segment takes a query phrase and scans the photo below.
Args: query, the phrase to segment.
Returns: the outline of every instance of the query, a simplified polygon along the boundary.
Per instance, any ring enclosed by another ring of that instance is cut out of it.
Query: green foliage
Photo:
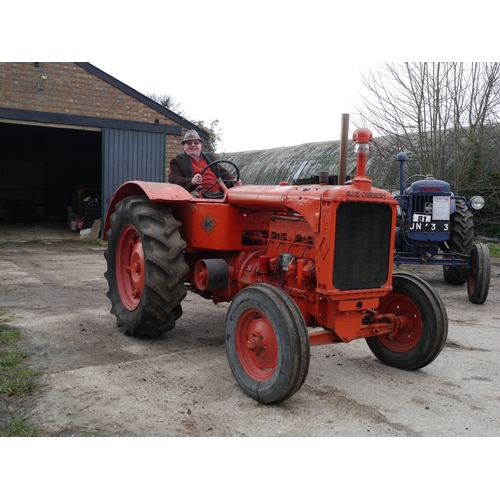
[[[474,214],[474,220],[475,232],[479,234],[491,237],[500,237],[500,172],[487,172],[474,180],[475,182],[468,184],[467,188],[463,189],[461,194],[469,199],[475,195],[481,195],[485,200],[485,205],[483,209]]]
[[[194,121],[193,123],[198,127],[207,133],[208,137],[204,142],[204,150],[210,153],[215,154],[221,145],[222,143],[222,133],[220,129],[218,120],[213,120],[208,127],[203,121]]]
[[[149,98],[170,110],[175,112],[187,120],[191,122],[206,133],[208,137],[204,142],[204,151],[215,154],[222,145],[222,132],[219,126],[219,120],[214,120],[208,125],[202,120],[194,120],[186,116],[181,109],[181,105],[173,99],[172,95],[166,94],[146,93],[145,95]]]

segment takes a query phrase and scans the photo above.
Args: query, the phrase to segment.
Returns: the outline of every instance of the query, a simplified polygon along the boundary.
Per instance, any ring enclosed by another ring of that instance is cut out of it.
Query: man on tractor
[[[210,164],[215,161],[215,157],[211,154],[202,151],[203,143],[198,133],[194,130],[188,130],[181,143],[185,152],[177,154],[170,162],[170,172],[168,178],[168,182],[180,185],[190,192],[196,191],[199,188],[214,191],[222,191],[217,182],[216,172],[211,168],[206,169],[202,176],[201,172]],[[242,185],[241,179],[236,181],[232,175],[224,168],[220,166],[220,175],[223,181],[233,181],[229,187],[238,186]]]

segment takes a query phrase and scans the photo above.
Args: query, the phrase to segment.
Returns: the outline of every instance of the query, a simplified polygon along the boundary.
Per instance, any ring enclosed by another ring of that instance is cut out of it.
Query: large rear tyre
[[[382,335],[366,338],[366,342],[374,355],[384,364],[405,370],[413,370],[421,368],[429,364],[438,356],[445,344],[448,330],[448,321],[445,307],[439,296],[430,285],[421,279],[406,273],[393,274],[393,290],[380,301],[378,312],[382,314],[393,314],[399,317],[401,325],[395,335]]]
[[[291,298],[282,290],[266,284],[257,284],[244,289],[237,294],[230,305],[226,321],[226,351],[230,367],[239,385],[246,394],[261,403],[277,403],[289,398],[300,389],[308,373],[310,357],[310,346],[307,328],[300,310]]]
[[[456,211],[451,217],[451,236],[448,243],[451,249],[455,252],[465,254],[469,254],[472,248],[474,235],[473,222],[473,217],[464,200],[460,199],[455,199]],[[450,284],[457,285],[467,283],[468,277],[466,266],[443,266],[443,276],[446,282]]]
[[[489,291],[491,272],[491,263],[489,249],[485,244],[481,243],[474,244],[470,253],[471,261],[472,273],[468,276],[467,287],[468,296],[471,303],[478,304],[482,304],[486,301]]]
[[[174,328],[175,322],[182,312],[180,303],[186,295],[184,280],[188,267],[184,260],[183,251],[186,245],[180,235],[179,227],[180,223],[173,217],[171,209],[164,205],[150,202],[146,196],[135,196],[124,199],[116,205],[116,211],[110,218],[111,227],[107,234],[108,248],[105,253],[107,268],[105,274],[109,287],[107,294],[112,304],[111,311],[116,317],[118,326],[122,326],[126,334],[137,336],[158,336]]]

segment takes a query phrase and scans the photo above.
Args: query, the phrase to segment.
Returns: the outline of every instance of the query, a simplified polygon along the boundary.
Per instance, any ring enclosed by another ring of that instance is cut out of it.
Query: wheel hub
[[[253,351],[258,356],[262,354],[265,354],[265,348],[263,345],[262,340],[263,338],[259,331],[255,331],[257,332],[251,334],[251,338],[247,341],[247,347],[249,351]]]
[[[278,347],[275,334],[271,324],[265,317],[254,311],[250,311],[241,317],[238,327],[236,342],[238,352],[241,363],[246,372],[256,379],[263,380],[267,379],[272,376],[276,367],[278,358]]]
[[[420,339],[422,330],[422,320],[419,311],[413,302],[403,295],[394,293],[387,296],[382,302],[379,310],[385,314],[389,313],[396,315],[398,326],[397,330],[394,334],[382,335],[379,338],[380,342],[392,351],[401,353],[409,351],[415,347]]]
[[[116,270],[117,284],[120,297],[125,307],[130,310],[135,310],[140,303],[143,294],[145,278],[144,252],[141,240],[136,229],[132,225],[128,225],[123,230],[120,235],[117,247]]]

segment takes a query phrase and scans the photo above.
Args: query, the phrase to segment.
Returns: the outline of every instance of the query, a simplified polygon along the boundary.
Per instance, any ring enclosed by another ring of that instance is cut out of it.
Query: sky
[[[296,145],[311,142],[340,140],[342,115],[355,111],[354,104],[359,98],[355,91],[360,77],[357,65],[345,63],[334,68],[315,69],[310,66],[310,71],[300,71],[293,61],[283,61],[278,64],[263,58],[250,68],[237,61],[227,67],[226,71],[212,70],[211,64],[200,64],[201,73],[212,76],[193,79],[171,68],[143,62],[131,70],[119,62],[95,59],[89,62],[142,93],[169,94],[178,103],[184,117],[194,120],[203,120],[207,125],[217,119],[222,139],[222,151],[235,152]],[[330,73],[345,73],[341,80],[332,85]]]
[[[178,103],[187,119],[202,120],[207,124],[217,119],[222,136],[222,151],[232,152],[288,146],[311,142],[339,140],[342,114],[354,112],[360,68],[366,67],[366,61],[350,53],[348,37],[343,47],[338,34],[345,22],[335,12],[339,9],[324,1],[256,1],[251,2],[187,2],[182,8],[170,7],[164,12],[178,21],[165,20],[161,47],[155,43],[147,52],[139,54],[139,46],[146,47],[151,37],[134,38],[139,45],[128,61],[111,57],[104,51],[87,61],[143,93],[169,94]]]
[[[65,9],[55,0],[29,4],[10,2],[2,8],[3,25],[0,34],[0,60],[87,61],[141,93],[168,94],[178,103],[186,118],[210,123],[217,119],[222,139],[219,153],[264,149],[340,139],[342,114],[350,114],[350,137],[355,129],[356,107],[361,101],[361,73],[377,67],[379,61],[424,60],[450,60],[449,56],[464,61],[470,54],[470,46],[477,46],[481,57],[486,57],[498,44],[488,41],[488,35],[494,39],[493,16],[484,16],[480,0],[474,3],[477,9],[461,14],[467,21],[467,36],[452,36],[458,10],[449,10],[447,2],[420,1],[418,9],[407,9],[394,0],[346,2],[319,0],[239,0],[143,1],[139,3],[89,0]]]

